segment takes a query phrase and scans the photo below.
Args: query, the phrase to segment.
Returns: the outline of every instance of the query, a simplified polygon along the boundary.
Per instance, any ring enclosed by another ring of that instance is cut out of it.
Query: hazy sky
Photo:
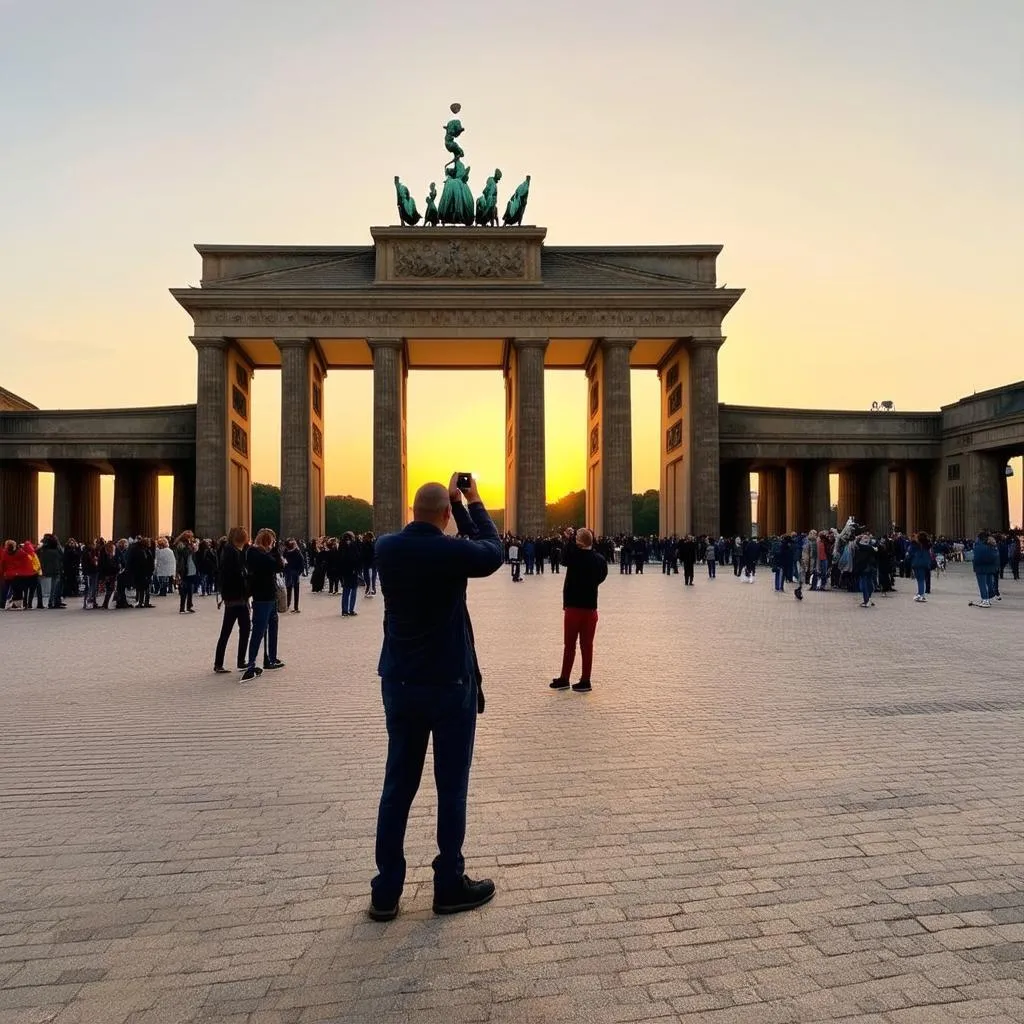
[[[529,216],[559,244],[723,243],[719,282],[748,289],[725,325],[720,398],[736,403],[867,408],[873,400],[893,399],[899,409],[926,409],[1024,377],[1019,309],[1024,255],[1024,4],[1019,0],[784,0],[519,1],[451,12],[406,0],[378,3],[343,0],[130,0],[0,0],[0,197],[4,243],[0,248],[0,384],[44,407],[192,403],[196,386],[189,320],[166,290],[197,282],[200,266],[194,242],[368,244],[368,226],[395,220],[392,175],[399,173],[419,199],[445,163],[440,128],[452,100],[463,102],[464,144],[478,189],[485,169],[501,166],[510,184],[532,174]],[[409,379],[411,484],[473,462],[495,503],[503,498],[503,386],[500,375],[423,373]],[[371,382],[369,374],[335,372],[327,384],[328,490],[369,496],[371,487]],[[585,439],[583,374],[548,373],[548,497],[583,485]],[[657,486],[656,382],[653,373],[634,373],[634,487]],[[279,454],[278,376],[257,374],[254,478],[277,482]]]

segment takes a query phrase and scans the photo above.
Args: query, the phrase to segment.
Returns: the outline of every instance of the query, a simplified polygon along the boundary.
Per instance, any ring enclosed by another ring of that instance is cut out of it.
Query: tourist
[[[989,537],[988,531],[983,530],[978,535],[973,548],[972,565],[979,591],[980,599],[977,606],[984,608],[991,608],[991,579],[998,571],[998,551],[988,543]]]
[[[355,610],[360,581],[360,573],[363,562],[361,548],[353,532],[349,531],[342,536],[338,551],[338,562],[342,591],[341,599],[342,617],[354,617],[358,615]]]
[[[756,571],[761,549],[760,544],[756,538],[750,537],[744,543],[742,551],[743,578],[745,582],[752,584],[756,583]]]
[[[453,474],[449,487],[434,483],[423,485],[414,498],[413,521],[400,532],[381,537],[376,543],[376,559],[385,606],[383,642],[378,666],[388,735],[388,752],[378,816],[375,855],[378,873],[371,883],[370,918],[385,922],[397,916],[406,873],[404,838],[410,809],[420,782],[428,743],[432,734],[434,774],[437,791],[437,840],[440,854],[433,860],[435,913],[454,913],[479,907],[491,900],[496,888],[491,880],[475,881],[465,874],[462,848],[465,836],[467,797],[477,715],[483,708],[481,680],[466,601],[468,579],[493,575],[503,564],[502,544],[481,500],[474,478],[464,496],[458,487],[459,474]],[[454,515],[462,539],[447,537],[444,532]]]
[[[694,586],[694,575],[697,552],[696,543],[692,535],[688,534],[678,545],[677,551],[679,561],[683,564],[684,586]]]
[[[518,541],[513,537],[508,547],[508,559],[510,567],[512,583],[521,581],[520,548]]]
[[[1020,577],[1020,568],[1022,549],[1022,539],[1019,533],[1011,535],[1008,554],[1012,576],[1015,581],[1019,581]]]
[[[990,533],[987,539],[987,543],[995,552],[996,568],[990,573],[990,599],[1001,601],[1001,595],[999,585],[1000,576],[999,573],[999,557],[998,540],[997,536]]]
[[[233,527],[229,532],[227,540],[220,552],[218,576],[218,589],[223,605],[223,617],[221,630],[215,650],[214,672],[222,674],[231,671],[224,666],[227,644],[234,626],[238,625],[239,636],[236,663],[239,670],[245,672],[247,668],[247,646],[251,631],[251,622],[245,552],[249,542],[248,534],[244,527]]]
[[[263,669],[272,670],[283,668],[285,664],[278,659],[278,639],[277,574],[284,571],[284,563],[277,549],[277,542],[275,532],[265,527],[257,533],[254,543],[245,549],[245,565],[250,593],[252,597],[252,616],[247,665],[241,681],[249,681],[261,675]],[[262,669],[256,666],[256,658],[265,639],[266,645]]]
[[[339,592],[340,576],[339,549],[337,538],[331,537],[327,542],[323,555],[323,560],[325,572],[328,583],[328,596],[337,596]]]
[[[575,692],[589,692],[593,689],[591,680],[594,638],[598,622],[598,588],[607,576],[607,564],[604,558],[593,550],[593,533],[586,528],[575,534],[570,530],[565,535],[564,557],[566,569],[566,578],[563,585],[563,656],[560,674],[549,684],[552,689],[568,689],[578,640],[581,657],[581,679],[571,687]]]
[[[523,559],[526,569],[526,575],[533,575],[534,571],[536,552],[535,544],[532,538],[527,537],[523,545]]]
[[[33,603],[35,600],[35,607],[41,610],[43,606],[42,575],[42,570],[40,561],[34,545],[31,541],[24,541],[22,548],[27,555],[31,569],[31,573],[26,583],[25,609],[33,609]]]
[[[717,553],[715,545],[712,538],[708,537],[705,555],[709,579],[716,579],[716,569]]]
[[[127,581],[135,590],[136,608],[152,608],[151,597],[151,583],[155,569],[155,554],[152,540],[148,538],[140,538],[127,550],[125,565],[125,574]]]
[[[104,591],[103,610],[109,609],[110,599],[115,595],[120,566],[117,553],[117,546],[112,540],[102,545],[99,552],[99,577],[103,583]]]
[[[37,553],[42,569],[43,594],[49,609],[59,609],[67,607],[63,600],[62,584],[64,568],[64,551],[55,535],[48,533],[44,537]]]
[[[362,569],[362,575],[365,588],[363,597],[370,598],[377,595],[377,572],[375,560],[375,535],[371,532],[366,532],[361,539]]]
[[[94,542],[84,542],[81,553],[81,571],[84,579],[83,600],[83,610],[97,608],[100,555],[104,543],[102,538],[97,538]]]
[[[198,571],[195,557],[198,549],[194,534],[190,531],[186,530],[176,539],[174,549],[176,569],[176,576],[179,592],[179,614],[194,613],[193,596]]]
[[[549,547],[550,563],[552,574],[560,574],[563,549],[560,538],[556,537],[550,541]]]
[[[917,593],[913,601],[920,603],[926,603],[926,583],[932,560],[931,541],[927,533],[920,531],[908,547],[908,563],[917,585]]]
[[[161,598],[167,596],[171,589],[176,571],[175,555],[164,536],[157,539],[154,555],[154,574],[159,588],[158,593]]]
[[[854,578],[858,583],[862,601],[860,608],[874,607],[874,603],[871,599],[874,590],[875,578],[877,567],[877,552],[869,533],[862,533],[849,548],[853,549],[851,555],[851,572]]]
[[[305,566],[305,561],[296,539],[290,538],[286,541],[284,554],[286,595],[286,607],[293,613],[300,613],[299,600],[300,582],[302,578]]]
[[[20,544],[13,540],[7,540],[4,545],[3,553],[0,557],[0,573],[3,577],[4,591],[1,607],[6,607],[9,598],[11,610],[20,610],[28,607],[28,597],[30,590],[34,585],[35,571],[32,560],[34,552],[30,542]]]

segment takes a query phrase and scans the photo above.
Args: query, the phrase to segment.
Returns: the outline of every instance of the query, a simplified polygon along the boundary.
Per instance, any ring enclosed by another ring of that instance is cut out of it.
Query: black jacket
[[[250,545],[245,552],[245,563],[248,574],[250,592],[254,601],[276,601],[276,575],[284,569],[283,561],[275,551],[266,551],[254,545]]]
[[[242,603],[249,597],[248,574],[246,568],[246,549],[239,550],[231,543],[224,545],[220,555],[218,575],[218,589],[224,603]]]
[[[574,540],[566,543],[563,554],[566,571],[563,587],[563,608],[596,610],[598,601],[598,588],[607,576],[607,563],[603,557],[591,548],[586,550],[579,548]]]

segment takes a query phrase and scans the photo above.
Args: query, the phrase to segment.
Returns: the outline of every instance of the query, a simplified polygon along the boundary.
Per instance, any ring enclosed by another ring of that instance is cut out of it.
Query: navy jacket
[[[412,522],[400,532],[379,538],[374,549],[385,607],[383,643],[377,671],[385,682],[404,682],[416,684],[442,684],[464,679],[480,682],[466,601],[467,579],[490,576],[503,565],[503,549],[495,527],[481,502],[469,507],[471,523],[462,521],[459,506],[455,508],[457,522],[464,533],[475,532],[473,537],[452,538],[428,523]]]

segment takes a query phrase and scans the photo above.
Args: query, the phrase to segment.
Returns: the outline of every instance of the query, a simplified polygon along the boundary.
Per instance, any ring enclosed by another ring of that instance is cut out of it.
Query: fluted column
[[[690,383],[690,409],[689,414],[690,436],[692,531],[697,536],[709,535],[719,536],[720,530],[718,367],[717,360],[718,350],[724,339],[692,339],[688,340]]]
[[[402,338],[368,339],[374,359],[373,456],[373,511],[374,531],[379,535],[401,530],[406,518],[405,413],[404,403],[406,366]]]
[[[100,471],[89,465],[71,462],[55,464],[54,471],[53,531],[62,544],[72,537],[79,541],[96,539],[100,534],[101,509]]]
[[[1006,529],[1008,514],[1006,495],[1005,458],[988,452],[968,452],[962,461],[965,465],[966,487],[966,528],[968,537],[983,529],[1000,530]]]
[[[222,338],[212,339],[192,338],[198,354],[197,408],[196,413],[196,498],[195,521],[191,526],[200,537],[219,537],[228,529],[229,487],[228,459],[229,443],[228,382],[228,341]]]
[[[779,536],[785,529],[786,501],[785,482],[785,470],[777,467],[766,467],[758,470],[758,528],[759,536],[764,537]]]
[[[831,505],[829,465],[825,461],[816,461],[811,464],[809,472],[810,508],[810,520],[808,527],[821,531],[830,528],[835,525]]]
[[[38,472],[35,468],[18,463],[7,463],[0,466],[0,541],[11,539],[18,541],[38,541]]]
[[[809,521],[809,496],[804,465],[800,463],[789,463],[785,469],[785,531],[790,532],[797,532],[809,530],[812,525]]]
[[[720,532],[727,536],[749,536],[751,529],[750,472],[749,464],[745,462],[723,464],[720,469],[720,507],[721,511]]]
[[[612,536],[632,532],[632,465],[630,355],[635,340],[606,338],[599,341],[587,368],[589,380],[587,514],[587,524],[599,535]]]
[[[157,533],[159,524],[158,507],[159,486],[157,468],[144,464],[120,463],[115,466],[113,525],[113,540],[137,536],[153,536]]]
[[[886,463],[877,462],[870,464],[866,471],[865,516],[863,522],[875,536],[888,536],[892,526],[892,517],[890,503],[889,467]]]
[[[838,525],[841,529],[851,515],[862,524],[867,516],[863,504],[864,499],[862,483],[862,474],[859,466],[847,466],[840,470],[839,477],[838,512]]]
[[[505,527],[507,531],[522,536],[537,536],[544,532],[546,525],[545,419],[544,400],[544,363],[547,340],[514,339],[510,346],[508,365],[505,373],[506,395],[506,482]]]
[[[305,540],[323,535],[324,529],[324,466],[322,381],[323,369],[315,342],[310,339],[278,339],[276,343],[281,353],[282,422],[281,435],[281,536]]]
[[[889,481],[891,518],[899,531],[906,534],[910,527],[908,523],[907,498],[907,476],[905,467],[901,465],[896,471],[890,472]]]

